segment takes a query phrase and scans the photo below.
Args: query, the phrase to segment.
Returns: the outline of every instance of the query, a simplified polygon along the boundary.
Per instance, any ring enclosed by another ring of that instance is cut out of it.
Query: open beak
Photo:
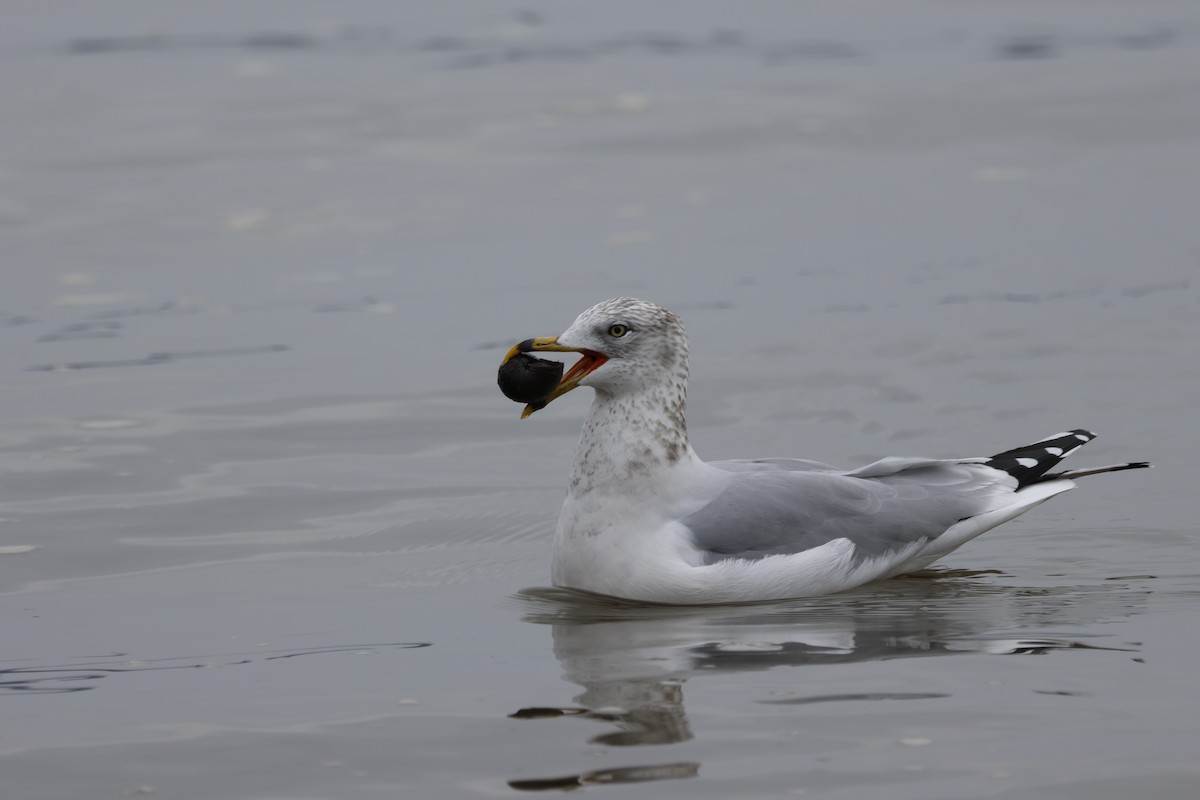
[[[608,360],[607,356],[595,351],[558,344],[558,337],[539,337],[520,342],[509,350],[503,359],[502,364],[507,362],[519,353],[525,353],[538,351],[559,352],[574,352],[583,353],[582,358],[569,369],[549,395],[537,403],[529,403],[522,412],[521,419],[525,418],[562,395],[576,388],[581,380]]]

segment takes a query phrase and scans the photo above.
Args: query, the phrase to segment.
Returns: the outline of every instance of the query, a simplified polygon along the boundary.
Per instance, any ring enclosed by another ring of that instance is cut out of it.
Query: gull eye
[[[618,323],[612,325],[608,330],[609,335],[615,338],[620,338],[627,334],[629,330],[628,326]]]

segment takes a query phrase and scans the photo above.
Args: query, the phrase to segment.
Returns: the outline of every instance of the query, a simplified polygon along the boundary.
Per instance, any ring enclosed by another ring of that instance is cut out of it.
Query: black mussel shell
[[[559,382],[564,371],[564,364],[561,362],[537,358],[525,353],[518,353],[499,367],[497,383],[506,397],[517,402],[544,406],[544,400],[552,393]]]

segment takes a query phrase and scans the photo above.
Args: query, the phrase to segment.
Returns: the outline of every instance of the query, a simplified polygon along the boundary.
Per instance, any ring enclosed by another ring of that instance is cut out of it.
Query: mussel
[[[537,408],[543,407],[562,377],[564,370],[564,363],[557,361],[537,358],[526,353],[516,353],[499,367],[497,382],[504,395],[514,401],[531,405]]]

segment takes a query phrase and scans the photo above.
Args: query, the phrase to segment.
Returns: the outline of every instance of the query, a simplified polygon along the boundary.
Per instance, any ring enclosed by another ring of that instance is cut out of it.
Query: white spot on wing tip
[[[1064,451],[1062,448],[1056,447],[1045,447],[1045,452],[1053,456],[1061,456]]]
[[[1016,461],[1020,466],[1029,468],[1034,467],[1038,465],[1037,459],[1031,458],[1017,458]]]
[[[1075,434],[1075,438],[1076,438],[1084,442],[1090,441],[1092,437],[1082,434]]]

